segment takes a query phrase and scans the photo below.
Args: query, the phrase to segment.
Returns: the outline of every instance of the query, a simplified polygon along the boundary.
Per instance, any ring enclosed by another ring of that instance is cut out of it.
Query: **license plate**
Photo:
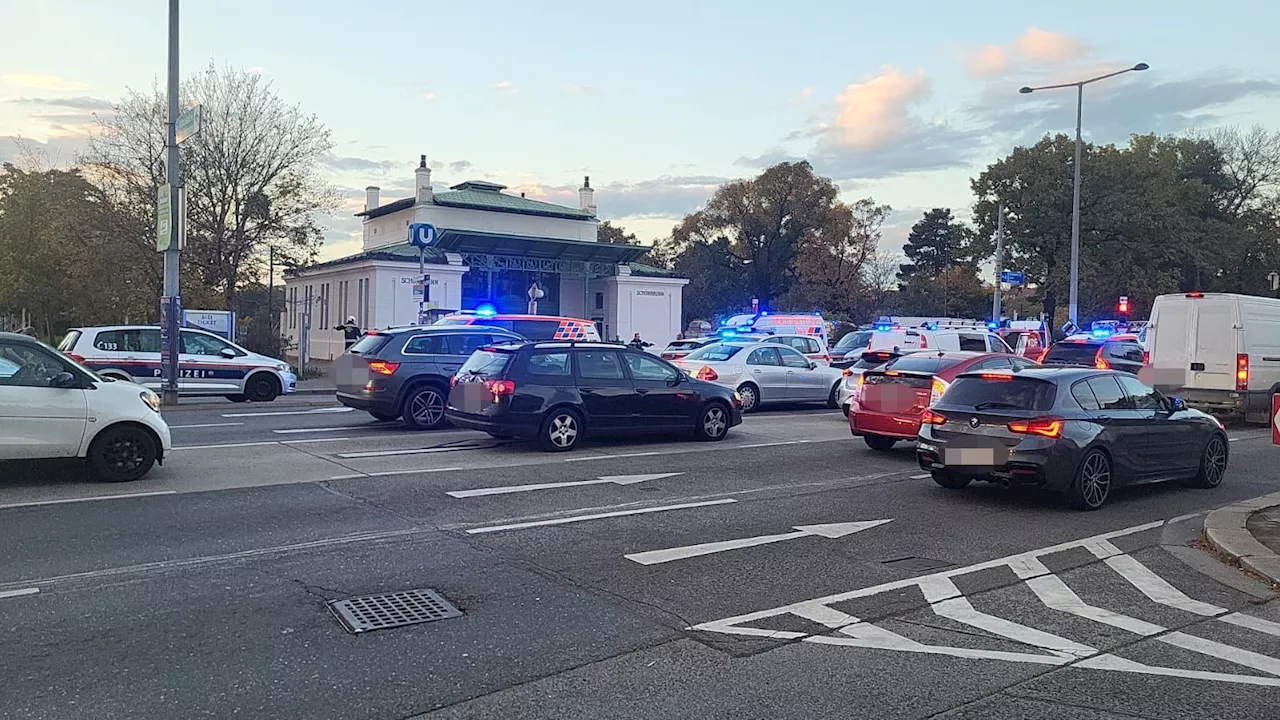
[[[995,451],[991,448],[945,448],[943,458],[944,464],[950,466],[990,466],[995,464]]]
[[[461,394],[461,409],[467,413],[479,413],[490,399],[490,395],[483,383],[469,382],[457,384]]]

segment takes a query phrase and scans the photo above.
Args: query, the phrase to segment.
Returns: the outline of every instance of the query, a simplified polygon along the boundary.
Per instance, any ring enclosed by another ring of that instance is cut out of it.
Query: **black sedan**
[[[474,352],[454,376],[446,410],[446,418],[458,427],[484,431],[495,437],[537,440],[547,451],[569,451],[584,437],[633,434],[691,433],[701,440],[720,441],[742,420],[742,403],[733,390],[694,378],[651,354],[613,344],[551,341],[514,343],[482,348]]]
[[[1113,487],[1129,484],[1182,480],[1196,487],[1213,488],[1221,483],[1228,464],[1228,440],[1222,425],[1212,416],[1187,407],[1179,398],[1167,398],[1129,374],[1114,371],[1064,368],[1037,368],[1020,370],[961,374],[926,414],[917,445],[917,461],[940,486],[960,490],[976,479],[1005,485],[1038,487],[1063,492],[1077,509],[1096,510],[1106,502]]]

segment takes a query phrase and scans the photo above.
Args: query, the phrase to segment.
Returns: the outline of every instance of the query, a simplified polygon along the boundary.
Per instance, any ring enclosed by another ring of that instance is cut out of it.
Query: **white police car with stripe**
[[[296,390],[297,378],[289,364],[277,359],[254,353],[217,335],[197,329],[182,328],[179,360],[179,394],[186,396],[223,396],[238,402],[247,401],[267,402]],[[57,348],[100,375],[136,383],[153,390],[161,390],[160,330],[157,326],[123,325],[71,329]]]

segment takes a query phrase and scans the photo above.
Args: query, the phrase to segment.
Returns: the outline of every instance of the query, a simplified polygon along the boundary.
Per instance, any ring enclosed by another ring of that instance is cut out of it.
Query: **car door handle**
[[[759,369],[754,369],[751,371],[755,374],[760,374],[762,371]]]
[[[1094,419],[1100,421],[1110,421],[1113,419],[1111,416],[1103,415],[1095,416],[1094,415]]]
[[[643,395],[647,395],[650,391],[647,389],[642,388],[638,388],[635,390],[636,394],[643,396]]]

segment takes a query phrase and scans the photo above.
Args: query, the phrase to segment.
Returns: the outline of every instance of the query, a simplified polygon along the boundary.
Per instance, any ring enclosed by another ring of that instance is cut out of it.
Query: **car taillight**
[[[67,353],[68,357],[78,363],[83,364],[87,361],[83,356],[73,353]]]
[[[829,364],[830,363],[832,359],[830,354],[823,354],[822,356],[822,360]]]
[[[1061,437],[1063,431],[1064,421],[1060,418],[1048,417],[1028,420],[1012,421],[1007,424],[1007,428],[1013,433],[1035,435],[1055,439]]]
[[[866,380],[865,374],[859,374],[857,378],[856,383],[853,389],[852,396],[852,400],[860,401],[863,393],[863,390]]]
[[[401,363],[388,361],[374,360],[368,362],[368,367],[370,371],[376,374],[387,376],[393,375]]]
[[[493,394],[495,402],[504,396],[514,395],[516,389],[516,385],[512,380],[491,380],[485,381],[485,387]]]
[[[1103,353],[1103,349],[1100,347],[1095,357],[1094,367],[1097,369],[1110,369],[1110,366],[1106,360],[1102,357]]]
[[[450,377],[450,379],[449,384],[451,388],[457,385],[458,379],[457,375],[455,375]]]
[[[937,425],[945,424],[947,421],[946,417],[932,410],[926,410],[921,419],[922,424]]]
[[[695,375],[695,378],[705,381],[713,381],[718,380],[719,376],[713,369],[707,366],[701,366]]]
[[[919,347],[922,349],[927,349],[928,345],[927,336],[921,335],[920,343]]]
[[[671,360],[676,359],[676,355],[673,353],[663,353],[661,356],[662,359],[667,360]]]
[[[851,377],[853,373],[851,369],[850,368],[846,368],[842,370],[842,376],[846,378]]]
[[[1145,365],[1150,365],[1151,360],[1150,359],[1150,351],[1144,351],[1143,354],[1144,359],[1143,361]]]
[[[1236,376],[1235,389],[1240,392],[1244,392],[1248,389],[1249,375],[1249,358],[1247,354],[1238,354],[1236,364]]]
[[[939,402],[943,394],[945,393],[949,386],[946,382],[936,378],[934,378],[931,383],[931,393],[929,403],[931,406]]]
[[[1039,364],[1043,364],[1043,362],[1049,351],[1050,347],[1045,347],[1038,355],[1035,361]]]

